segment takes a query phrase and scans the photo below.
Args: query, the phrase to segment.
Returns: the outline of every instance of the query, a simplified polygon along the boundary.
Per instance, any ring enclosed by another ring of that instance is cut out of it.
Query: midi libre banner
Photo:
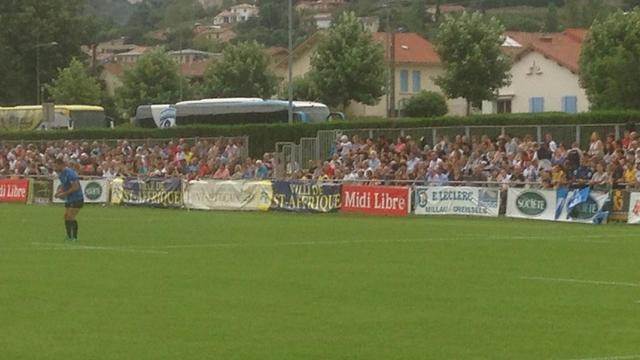
[[[208,181],[191,181],[185,184],[183,191],[185,207],[190,209],[213,210],[235,210],[258,211],[266,211],[270,209],[273,196],[272,186],[270,181],[222,181],[210,180]]]
[[[332,212],[336,211],[340,208],[341,200],[341,185],[337,184],[327,184],[308,182],[273,181],[272,183],[273,193],[273,199],[271,205],[272,210],[299,212]]]
[[[21,203],[26,203],[28,198],[29,181],[25,179],[0,179],[0,202]]]
[[[83,192],[84,198],[84,203],[105,203],[109,201],[109,188],[107,180],[80,180],[80,184]],[[57,190],[60,185],[60,181],[56,178],[53,183],[53,188]],[[53,198],[53,203],[62,203],[65,201],[63,199]]]
[[[497,217],[499,213],[500,197],[500,193],[498,189],[477,187],[415,187],[415,214],[420,215],[461,215],[484,216]]]
[[[410,188],[406,187],[378,186],[342,185],[342,197],[341,212],[353,212],[378,215],[401,216],[407,216],[410,211],[411,206],[410,199]]]
[[[122,203],[130,205],[144,205],[158,207],[179,207],[183,206],[182,186],[180,178],[129,178],[124,181],[122,192]]]
[[[555,190],[521,189],[511,188],[508,191],[506,216],[511,217],[570,222],[593,223],[599,223],[606,222],[609,212],[605,210],[605,204],[609,198],[609,193],[591,191],[588,187],[581,189],[572,189],[562,188]]]

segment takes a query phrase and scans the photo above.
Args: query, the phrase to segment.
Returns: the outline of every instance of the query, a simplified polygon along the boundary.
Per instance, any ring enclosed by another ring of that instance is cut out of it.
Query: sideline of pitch
[[[170,253],[167,251],[147,249],[138,249],[127,247],[118,247],[96,246],[82,245],[78,244],[64,243],[54,243],[36,242],[32,242],[32,246],[33,245],[39,246],[43,248],[48,248],[48,250],[76,250],[99,251],[108,251],[125,252],[134,253],[157,254],[161,254],[165,255]]]
[[[614,286],[633,287],[640,288],[640,283],[617,282],[611,281],[607,281],[585,280],[581,279],[561,278],[535,277],[527,276],[521,276],[520,279],[525,280],[531,280],[553,282],[562,282],[583,284],[600,285],[610,286]]]

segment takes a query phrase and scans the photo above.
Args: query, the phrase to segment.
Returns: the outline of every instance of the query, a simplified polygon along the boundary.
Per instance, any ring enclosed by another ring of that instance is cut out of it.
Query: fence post
[[[578,146],[581,146],[580,140],[581,134],[581,129],[580,125],[576,125],[576,144],[577,142]]]
[[[432,147],[435,146],[437,138],[437,128],[434,127],[432,133]]]
[[[401,128],[400,132],[400,136],[403,137],[405,136],[405,129],[403,128]]]
[[[465,136],[468,138],[470,138],[470,128],[469,126],[465,126]]]
[[[621,138],[620,133],[620,126],[621,125],[617,124],[615,126],[615,135],[616,139],[620,139]]]
[[[368,131],[369,135],[369,138],[372,139],[373,139],[373,129],[369,129]]]
[[[506,134],[505,127],[503,126],[502,125],[500,129],[501,133],[501,137],[502,136],[504,137]]]
[[[537,137],[537,141],[539,144],[542,140],[542,127],[540,126],[536,126]]]

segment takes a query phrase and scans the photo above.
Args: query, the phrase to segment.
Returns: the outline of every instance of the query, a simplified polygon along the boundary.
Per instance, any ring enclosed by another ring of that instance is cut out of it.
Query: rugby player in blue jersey
[[[72,169],[66,166],[65,162],[61,159],[56,159],[54,163],[54,168],[59,178],[61,184],[55,193],[55,197],[61,199],[65,200],[65,212],[64,216],[67,240],[73,241],[77,241],[78,237],[78,224],[76,217],[80,210],[84,204],[84,197],[77,173]]]

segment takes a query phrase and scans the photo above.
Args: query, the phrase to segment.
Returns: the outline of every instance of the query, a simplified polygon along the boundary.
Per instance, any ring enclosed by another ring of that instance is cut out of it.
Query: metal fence
[[[452,140],[458,135],[464,135],[469,137],[486,135],[493,138],[503,135],[521,138],[528,135],[541,142],[546,133],[551,133],[555,141],[564,144],[568,149],[575,141],[584,149],[589,143],[592,132],[598,132],[602,138],[609,134],[614,134],[617,139],[621,137],[625,124],[619,123],[617,124],[553,125],[510,125],[500,126],[488,125],[408,128],[374,128],[356,129],[324,130],[318,131],[316,138],[301,138],[299,144],[290,142],[284,143],[277,143],[274,155],[280,166],[277,175],[290,174],[289,169],[308,168],[310,162],[329,159],[335,150],[336,142],[343,134],[352,137],[356,135],[363,139],[370,138],[375,140],[382,136],[388,139],[409,136],[424,143],[433,145],[445,136]]]

